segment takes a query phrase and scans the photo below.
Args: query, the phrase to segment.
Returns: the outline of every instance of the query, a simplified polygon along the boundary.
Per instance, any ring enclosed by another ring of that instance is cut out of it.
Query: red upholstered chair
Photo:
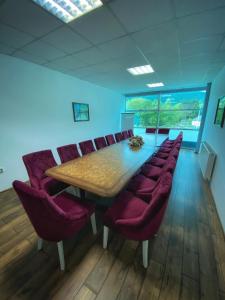
[[[82,155],[85,155],[95,151],[95,150],[92,140],[88,140],[84,141],[79,143],[79,144]]]
[[[146,133],[151,133],[152,134],[156,133],[156,128],[146,128]]]
[[[158,130],[158,134],[164,134],[168,135],[170,130],[169,128],[159,128]]]
[[[123,141],[124,139],[123,134],[120,132],[116,133],[115,134],[115,138],[117,143]]]
[[[107,145],[106,141],[104,137],[98,137],[100,138],[96,138],[94,139],[95,145],[97,150],[107,147]]]
[[[160,178],[162,179],[149,197],[149,202],[147,203],[134,195],[134,194],[128,191],[122,192],[117,198],[112,206],[106,212],[103,219],[104,224],[103,243],[103,248],[107,248],[108,234],[109,228],[113,229],[129,239],[140,241],[142,241],[143,261],[144,268],[147,268],[148,264],[148,240],[154,236],[157,232],[163,219],[167,204],[172,184],[172,177],[170,173],[166,173]]]
[[[18,195],[21,202],[39,238],[38,241],[38,250],[42,249],[43,240],[49,241],[57,243],[61,270],[65,270],[65,265],[62,240],[69,238],[75,235],[80,229],[84,227],[91,218],[92,226],[94,234],[96,234],[96,227],[94,209],[95,209],[94,205],[83,201],[82,202],[76,197],[68,193],[64,192],[54,197],[52,197],[42,191],[34,189],[22,182],[18,181],[14,181],[13,186]]]
[[[128,130],[129,137],[135,136],[134,135],[133,130],[131,129]]]
[[[56,180],[52,178],[45,175],[45,171],[50,168],[56,166],[57,164],[54,158],[51,150],[44,150],[42,151],[34,152],[23,156],[23,161],[27,170],[31,186],[36,189],[42,189],[48,193],[49,195],[53,195],[58,193],[68,187],[68,185],[62,182]]]
[[[157,180],[162,174],[166,172],[170,172],[172,175],[176,167],[176,160],[174,157],[170,157],[166,162],[164,166],[162,167],[160,167],[154,166],[150,164],[146,164],[142,167],[141,172],[144,176],[152,179]]]
[[[113,135],[114,134],[109,134],[111,135],[106,135],[105,137],[108,145],[112,145],[116,143],[115,139]]]
[[[77,145],[75,144],[68,144],[70,145],[65,145],[57,148],[57,149],[61,162],[64,163],[66,162],[77,158],[81,156],[80,155],[78,151]]]
[[[128,139],[129,137],[128,131],[123,131],[122,134],[124,138],[124,139]]]

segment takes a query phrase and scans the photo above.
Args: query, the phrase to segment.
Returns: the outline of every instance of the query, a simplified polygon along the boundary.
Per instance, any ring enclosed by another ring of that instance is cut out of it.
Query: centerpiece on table
[[[141,147],[144,143],[144,141],[142,137],[140,136],[132,136],[134,137],[130,137],[129,140],[129,144],[130,148],[135,149],[137,149]]]

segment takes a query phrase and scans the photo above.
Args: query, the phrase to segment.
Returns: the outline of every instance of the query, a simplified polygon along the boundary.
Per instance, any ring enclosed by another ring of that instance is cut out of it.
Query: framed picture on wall
[[[222,128],[224,124],[225,114],[225,96],[221,98],[218,101],[216,113],[214,123],[215,124],[221,127]]]
[[[89,121],[89,104],[81,103],[72,102],[73,111],[74,121],[75,122],[85,121]]]

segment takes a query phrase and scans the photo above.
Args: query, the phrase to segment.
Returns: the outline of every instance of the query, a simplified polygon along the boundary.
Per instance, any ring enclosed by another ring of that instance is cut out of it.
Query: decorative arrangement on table
[[[131,137],[129,139],[129,143],[128,143],[131,149],[136,150],[134,149],[139,149],[144,143],[144,141],[142,137],[140,136],[136,136],[138,135]]]

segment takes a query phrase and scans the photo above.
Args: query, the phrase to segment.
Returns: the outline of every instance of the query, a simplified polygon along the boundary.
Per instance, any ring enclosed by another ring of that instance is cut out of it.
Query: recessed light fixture
[[[141,75],[145,74],[152,73],[154,72],[153,67],[152,69],[151,65],[143,65],[145,66],[141,66],[130,68],[128,68],[127,71],[131,73],[133,75]]]
[[[31,0],[34,2],[39,5],[52,14],[61,20],[66,23],[68,23],[81,16],[103,5],[102,1],[98,0]]]
[[[151,88],[160,87],[164,86],[165,85],[161,82],[157,83],[151,83],[146,85]]]

